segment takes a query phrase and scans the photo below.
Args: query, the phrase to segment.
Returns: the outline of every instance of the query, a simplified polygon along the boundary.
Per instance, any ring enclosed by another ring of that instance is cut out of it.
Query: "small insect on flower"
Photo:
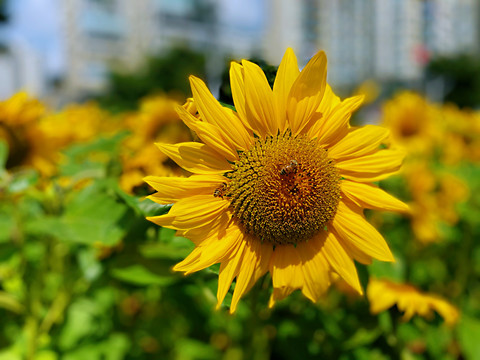
[[[213,194],[215,198],[216,197],[221,197],[223,199],[224,194],[225,196],[226,187],[227,189],[227,184],[224,182],[222,185],[215,189]]]
[[[292,173],[296,173],[298,164],[299,163],[295,160],[291,160],[289,164],[282,167],[280,171],[280,174],[283,175],[287,175]]]

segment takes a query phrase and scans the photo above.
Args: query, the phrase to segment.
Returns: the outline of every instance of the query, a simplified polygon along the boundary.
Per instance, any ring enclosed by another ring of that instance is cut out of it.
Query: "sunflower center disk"
[[[287,131],[285,134],[256,140],[255,145],[248,151],[241,153],[239,160],[234,163],[233,171],[226,174],[230,181],[223,193],[231,202],[234,217],[244,231],[259,239],[276,245],[285,244],[293,244],[310,239],[325,227],[326,223],[334,217],[340,197],[339,174],[332,160],[327,157],[327,151],[317,145],[316,140],[310,140],[305,136],[294,137]]]

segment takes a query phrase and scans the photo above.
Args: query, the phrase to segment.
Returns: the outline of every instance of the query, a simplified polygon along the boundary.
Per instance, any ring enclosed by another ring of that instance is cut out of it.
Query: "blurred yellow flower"
[[[193,175],[187,178],[150,176],[145,179],[158,192],[149,197],[160,204],[175,203],[168,214],[148,219],[159,225],[177,230],[179,234],[192,240],[197,246],[187,258],[175,266],[174,270],[189,274],[220,262],[217,298],[220,307],[234,278],[236,282],[230,309],[232,313],[236,310],[239,300],[267,271],[271,273],[273,284],[270,306],[299,288],[309,300],[317,301],[330,285],[332,275],[336,273],[358,292],[362,293],[354,262],[370,263],[373,258],[385,261],[395,261],[382,235],[363,216],[363,208],[396,211],[408,211],[406,205],[372,184],[397,172],[405,155],[402,151],[381,147],[388,141],[389,131],[381,127],[369,125],[359,128],[350,127],[349,122],[352,113],[361,105],[363,97],[354,97],[341,101],[326,83],[326,55],[319,51],[300,73],[294,51],[288,49],[280,65],[272,90],[262,70],[255,64],[245,60],[240,64],[233,62],[230,69],[230,78],[236,111],[220,106],[201,79],[190,76],[193,98],[200,117],[195,117],[188,110],[192,104],[177,108],[181,118],[204,143],[186,142],[173,145],[157,144],[161,151]]]
[[[58,155],[55,148],[48,140],[47,134],[39,127],[40,118],[46,113],[46,108],[42,103],[35,99],[29,98],[28,94],[24,92],[19,92],[9,99],[0,102],[0,137],[6,141],[9,147],[9,155],[7,161],[7,168],[12,168],[26,166],[31,166],[38,170],[42,175],[51,175],[54,171]]]
[[[476,162],[480,161],[480,113],[466,109],[459,110],[457,106],[451,104],[447,104],[442,107],[442,113],[444,117],[443,125],[443,135],[441,147],[442,151],[442,161],[448,165],[455,165],[462,161],[469,161]]]
[[[385,102],[382,109],[383,113],[381,125],[388,127],[391,131],[393,140],[399,145],[407,149],[409,154],[426,153],[431,153],[437,134],[436,119],[439,115],[438,109],[432,105],[420,95],[409,91],[405,91],[398,94],[390,100]]]
[[[400,311],[404,312],[403,320],[408,321],[413,315],[417,314],[428,319],[432,318],[434,310],[443,317],[447,325],[451,326],[455,325],[459,317],[459,313],[458,309],[437,295],[423,293],[411,285],[394,283],[388,280],[370,278],[367,290],[367,296],[370,303],[370,310],[372,314],[377,314],[390,308],[396,305]]]
[[[456,208],[459,203],[467,199],[469,192],[468,188],[464,182],[456,176],[445,171],[437,173],[430,170],[429,164],[426,159],[418,159],[406,163],[404,169],[403,174],[412,199],[410,205],[411,212],[409,213],[412,229],[415,235],[416,239],[423,243],[439,242],[442,238],[442,234],[440,233],[439,226],[442,222],[448,225],[452,225],[456,224],[458,220],[458,216]]]
[[[123,166],[123,172],[120,179],[120,184],[123,190],[130,193],[137,187],[144,184],[143,179],[147,174],[154,173],[163,176],[182,175],[181,169],[165,155],[163,157],[158,155],[158,150],[154,143],[156,141],[169,141],[173,142],[180,141],[187,141],[191,140],[191,134],[189,130],[180,120],[175,108],[178,103],[174,100],[163,95],[156,95],[143,100],[139,112],[133,114],[126,118],[126,128],[130,130],[131,134],[124,142],[121,155]]]
[[[70,104],[60,111],[56,113],[50,114],[41,119],[39,126],[49,139],[55,148],[61,149],[73,143],[85,142],[93,139],[101,134],[111,133],[117,130],[122,123],[119,121],[115,121],[110,113],[102,109],[94,102],[90,102],[83,104]]]

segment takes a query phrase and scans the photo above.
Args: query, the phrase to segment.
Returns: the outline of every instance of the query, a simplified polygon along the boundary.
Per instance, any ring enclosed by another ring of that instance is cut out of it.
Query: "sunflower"
[[[49,140],[48,136],[39,125],[42,117],[47,113],[46,106],[36,99],[30,98],[26,92],[18,92],[10,98],[0,102],[0,140],[5,140],[9,148],[9,153],[6,165],[8,169],[23,167],[32,167],[36,169],[43,175],[47,176],[54,173],[59,155],[55,148]]]
[[[431,294],[423,293],[416,288],[408,284],[395,283],[391,281],[383,279],[370,279],[367,289],[367,296],[370,302],[370,313],[377,314],[397,304],[398,309],[404,313],[403,319],[407,322],[415,313],[427,319],[433,317],[433,310],[439,313],[444,319],[447,325],[452,326],[458,321],[459,315],[458,309],[439,296]]]
[[[432,153],[439,135],[439,123],[443,118],[439,107],[432,104],[419,94],[408,91],[404,91],[399,93],[392,99],[384,103],[382,110],[382,125],[387,126],[391,131],[392,137],[398,145],[402,146],[408,150],[410,154],[427,156]]]
[[[179,118],[174,106],[178,104],[175,100],[164,95],[156,95],[142,100],[140,108],[138,112],[126,117],[125,122],[126,128],[131,131],[131,135],[124,141],[121,154],[123,167],[123,172],[120,179],[120,184],[123,190],[131,194],[140,188],[137,187],[144,185],[143,179],[147,174],[152,173],[164,176],[179,175],[182,173],[178,166],[169,160],[167,156],[158,157],[158,150],[154,144],[154,141],[186,141],[191,140],[191,133]],[[155,163],[150,159],[156,158]]]
[[[232,283],[237,278],[229,312],[234,313],[241,297],[267,272],[271,274],[273,286],[269,307],[299,288],[308,299],[316,302],[329,286],[335,273],[362,294],[354,260],[368,265],[373,258],[385,261],[395,260],[382,235],[363,217],[363,208],[400,211],[407,211],[406,205],[371,183],[398,172],[404,155],[402,151],[388,148],[389,131],[381,127],[369,125],[359,128],[349,127],[350,115],[362,104],[362,97],[354,97],[341,101],[326,83],[326,57],[324,52],[317,53],[300,73],[294,51],[288,49],[281,63],[272,89],[261,69],[249,60],[231,64],[230,75],[235,111],[220,104],[200,79],[191,76],[190,81],[194,100],[199,116],[195,117],[182,107],[177,107],[180,117],[202,142],[187,142],[176,144],[157,144],[161,151],[192,175],[186,178],[149,176],[145,179],[157,192],[149,197],[160,204],[174,203],[168,214],[149,218],[153,223],[175,230],[195,243],[196,248],[173,269],[189,274],[220,262],[217,298],[220,307]]]
[[[59,112],[49,114],[41,119],[39,126],[49,139],[49,142],[57,149],[63,149],[75,143],[82,143],[90,141],[101,134],[104,135],[110,135],[119,130],[120,123],[117,119],[94,102],[88,102],[83,104],[70,104],[65,107]]]

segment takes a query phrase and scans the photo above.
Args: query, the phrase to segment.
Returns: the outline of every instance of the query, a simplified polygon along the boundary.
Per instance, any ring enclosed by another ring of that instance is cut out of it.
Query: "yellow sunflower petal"
[[[269,305],[268,303],[269,308],[271,308],[275,305],[276,301],[280,301],[282,300],[291,294],[295,289],[287,287],[284,287],[280,288],[274,288],[269,300]]]
[[[303,273],[304,282],[301,288],[303,294],[313,302],[317,302],[320,297],[324,294],[330,285],[330,266],[323,253],[322,248],[326,233],[322,233],[307,242],[298,243],[296,248],[301,259],[301,269]]]
[[[380,145],[388,138],[390,133],[388,129],[379,126],[371,125],[367,125],[353,130],[352,130],[342,139],[329,148],[329,157],[335,159],[347,158],[363,156],[378,150]]]
[[[303,285],[304,282],[303,275],[301,268],[301,259],[297,249],[292,245],[284,245],[282,246],[277,246],[272,256],[270,264],[270,272],[272,275],[272,280],[274,289],[273,300],[277,300],[276,295],[281,295],[281,293],[290,293],[296,289],[300,289]],[[275,293],[275,289],[281,289],[280,293]]]
[[[339,243],[345,250],[350,257],[364,265],[371,265],[373,258],[362,251],[351,242],[344,238],[336,232],[334,228],[330,227],[329,231],[330,230],[333,234]]]
[[[220,236],[224,236],[231,222],[231,216],[228,211],[224,211],[219,214],[217,218],[210,222],[207,222],[202,225],[195,228],[187,229],[181,229],[177,231],[177,236],[182,236],[187,238],[193,242],[197,245],[201,244],[204,240],[208,238],[211,234],[216,233]]]
[[[356,111],[363,101],[363,96],[354,96],[356,97],[347,98],[336,106],[328,116],[324,116],[321,121],[311,127],[308,133],[310,137],[318,139],[319,143],[325,146],[330,146],[334,144],[344,137],[349,132],[349,123],[352,113]]]
[[[179,201],[184,198],[191,197],[197,195],[213,195],[215,190],[227,179],[220,175],[193,175],[187,178],[175,177],[166,177],[148,176],[142,179],[154,188],[157,192],[149,196],[150,199],[161,204],[169,204]]]
[[[191,197],[182,199],[173,205],[168,214],[151,217],[147,217],[147,219],[161,226],[178,230],[193,229],[213,222],[229,207],[230,203],[229,201],[213,197],[210,195],[198,195]]]
[[[212,95],[202,80],[193,76],[190,76],[190,82],[194,100],[201,117],[206,122],[216,125],[229,139],[238,149],[243,150],[248,149],[250,141],[250,137],[242,123],[238,118],[230,116]]]
[[[220,155],[229,160],[232,161],[238,160],[238,154],[236,150],[236,146],[231,142],[229,138],[225,136],[223,131],[215,125],[204,121],[200,121],[181,106],[177,106],[176,109],[180,117],[187,126],[193,131],[194,131],[201,140],[212,149],[216,150]]]
[[[279,128],[282,133],[286,130],[288,125],[287,122],[286,113],[288,96],[292,86],[299,74],[297,59],[292,49],[288,48],[285,53],[278,69],[273,87],[273,92],[276,105],[278,109],[279,119]]]
[[[261,242],[254,240],[256,241],[248,241],[245,247],[242,260],[242,264],[239,270],[230,308],[230,313],[235,313],[237,305],[242,295],[246,293],[252,287],[255,282],[267,272],[269,262],[273,249],[270,244],[262,244]]]
[[[370,278],[367,290],[367,296],[370,303],[370,309],[371,313],[376,314],[396,305],[400,311],[404,312],[403,320],[407,321],[416,314],[428,318],[433,317],[433,310],[437,311],[445,320],[448,325],[453,326],[458,320],[459,314],[458,309],[443,299],[436,295],[421,292],[420,290],[409,284],[401,283],[396,283],[389,280]]]
[[[198,246],[182,261],[174,266],[173,270],[185,272],[185,275],[204,269],[212,265],[223,261],[223,259],[228,258],[231,252],[236,248],[239,237],[238,231],[227,230],[226,234],[220,238],[214,233],[207,239]]]
[[[245,97],[245,90],[244,73],[243,66],[235,62],[231,62],[230,71],[230,79],[233,102],[234,102],[235,108],[242,122],[246,128],[251,130],[253,129],[247,118],[246,112]],[[263,137],[264,137],[266,133],[266,129],[264,127],[255,130]]]
[[[360,284],[356,268],[353,260],[339,242],[333,233],[329,232],[324,242],[322,250],[326,258],[335,272],[343,278],[350,286],[361,294],[363,294],[363,290]]]
[[[226,159],[222,158],[217,152],[206,145],[201,143],[189,142],[183,142],[185,143],[169,144],[156,143],[159,149],[176,163],[184,169],[190,172],[198,174],[222,174],[232,169],[231,166]]]
[[[373,314],[377,314],[393,306],[396,302],[398,298],[398,294],[392,291],[387,291],[386,285],[381,281],[376,279],[370,278],[367,288],[367,296],[369,300],[370,304],[370,312]]]
[[[355,204],[361,207],[385,211],[397,211],[406,213],[409,212],[409,208],[406,204],[374,185],[366,183],[360,183],[347,180],[343,180],[341,183],[341,189],[343,194]]]
[[[384,149],[372,154],[361,157],[344,160],[338,160],[335,166],[339,169],[342,176],[348,179],[361,182],[372,182],[381,180],[386,178],[397,172],[400,168],[405,155],[404,151],[397,149]]]
[[[244,70],[246,105],[246,112],[247,118],[253,129],[266,129],[267,135],[276,135],[278,131],[277,110],[274,105],[273,92],[266,78],[264,73],[259,66],[249,61],[243,60],[242,63]]]
[[[454,306],[446,301],[442,299],[436,299],[432,300],[432,306],[444,319],[447,325],[451,326],[455,325],[458,321],[460,314],[458,309]]]
[[[330,85],[327,82],[324,95],[322,99],[322,101],[317,111],[324,115],[323,116],[324,118],[328,118],[332,112],[341,102],[340,97],[337,96],[333,91]]]
[[[219,309],[227,293],[231,286],[233,279],[238,275],[243,259],[243,255],[246,242],[243,234],[238,234],[243,241],[239,241],[236,248],[230,253],[230,258],[222,262],[220,266],[217,293],[217,309]]]
[[[225,112],[230,115],[229,116],[237,118],[239,122],[241,122],[244,126],[246,133],[247,131],[248,137],[244,140],[247,146],[247,149],[249,149],[253,146],[254,142],[254,138],[253,133],[249,124],[243,122],[245,121],[240,118],[239,114],[232,109],[225,107],[224,108],[224,112]]]
[[[352,210],[341,200],[338,205],[337,212],[331,224],[337,234],[347,241],[353,244],[361,251],[367,255],[379,260],[393,262],[394,258],[389,248],[381,234],[370,224],[365,219],[360,213]]]
[[[269,306],[272,307],[277,300],[281,300],[295,290],[300,288],[304,295],[315,303],[320,297],[327,290],[330,285],[330,267],[321,249],[324,236],[320,235],[315,238],[305,242],[298,243],[296,247],[292,245],[284,245],[276,247],[271,260],[270,269],[272,276],[274,291],[270,299]]]
[[[293,134],[299,134],[307,124],[320,105],[325,91],[326,83],[326,76],[327,60],[324,52],[320,50],[308,63],[298,76],[292,86],[289,94],[287,108],[288,120]]]

